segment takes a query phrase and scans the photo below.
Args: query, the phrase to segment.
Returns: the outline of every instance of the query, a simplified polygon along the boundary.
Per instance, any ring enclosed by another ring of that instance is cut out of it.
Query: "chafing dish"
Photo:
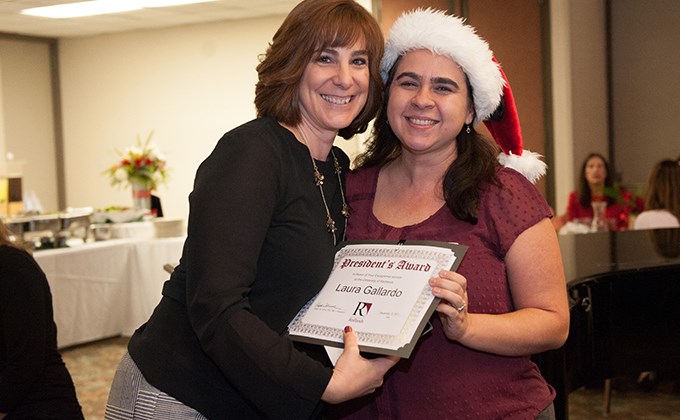
[[[87,241],[93,212],[93,208],[82,208],[80,209],[68,209],[64,212],[44,214],[24,215],[5,218],[3,221],[13,235],[15,240],[26,242],[33,245],[36,249],[64,247],[68,239],[77,238]]]
[[[9,230],[11,235],[10,240],[17,240],[23,238],[23,234],[28,228],[29,217],[10,217],[6,218],[1,219],[5,225]]]
[[[93,209],[91,208],[82,208],[78,209],[70,209],[59,214],[60,226],[60,231],[64,233],[68,231],[68,237],[73,237],[80,238],[86,241],[88,237],[91,221],[92,223]]]

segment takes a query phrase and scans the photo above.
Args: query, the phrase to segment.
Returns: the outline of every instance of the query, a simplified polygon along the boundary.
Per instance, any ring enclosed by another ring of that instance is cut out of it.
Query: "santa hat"
[[[505,75],[486,42],[477,35],[474,28],[465,24],[463,19],[430,8],[424,9],[420,8],[413,11],[404,13],[397,19],[389,33],[381,66],[382,79],[386,82],[390,71],[397,59],[409,51],[425,48],[435,54],[449,57],[462,68],[471,85],[475,114],[473,125],[483,121],[502,151],[498,158],[503,166],[510,167],[525,175],[533,183],[546,173],[546,164],[540,160],[541,155],[523,149],[521,131],[512,91]]]

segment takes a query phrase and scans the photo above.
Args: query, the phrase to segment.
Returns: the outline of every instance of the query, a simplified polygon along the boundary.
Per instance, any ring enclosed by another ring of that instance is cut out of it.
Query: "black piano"
[[[586,384],[605,383],[605,411],[609,410],[610,378],[647,371],[680,374],[680,229],[657,229],[655,230],[619,231],[560,235],[559,239],[567,282],[571,313],[570,334],[564,346],[558,350],[546,352],[533,357],[544,376],[557,392],[555,403],[557,419],[568,419],[568,394]]]

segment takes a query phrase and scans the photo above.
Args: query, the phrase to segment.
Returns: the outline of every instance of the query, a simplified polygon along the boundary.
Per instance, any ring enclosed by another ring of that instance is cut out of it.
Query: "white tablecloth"
[[[57,344],[61,348],[121,334],[129,335],[148,319],[160,299],[163,282],[170,276],[162,267],[167,263],[178,264],[185,237],[174,238],[152,239],[129,238],[90,243],[71,248],[48,250],[35,252],[34,257],[47,276],[53,297],[54,317],[58,329]]]
[[[147,239],[151,239],[155,237],[154,226],[153,222],[149,221],[143,222],[119,223],[111,223],[112,234],[112,238],[128,238]]]

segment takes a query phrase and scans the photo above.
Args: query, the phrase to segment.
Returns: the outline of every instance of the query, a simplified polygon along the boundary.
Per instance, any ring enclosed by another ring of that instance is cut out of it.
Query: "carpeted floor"
[[[606,417],[603,412],[603,388],[583,389],[577,390],[569,395],[569,420],[592,420],[597,419],[620,420],[664,420],[673,419],[680,420],[680,390],[675,382],[661,380],[653,391],[647,392],[640,390],[635,384],[634,379],[623,378],[615,381],[610,414]],[[126,350],[127,338],[118,337],[68,349],[62,351],[65,362],[73,378],[78,396],[86,419],[91,420],[103,419],[104,410],[112,378],[118,363]]]
[[[619,420],[657,420],[680,419],[680,393],[674,381],[666,380],[660,380],[652,391],[643,391],[636,383],[636,378],[618,378],[614,380],[609,416],[604,414],[604,394],[603,387],[583,388],[569,394],[569,420],[592,420],[596,419]]]
[[[117,337],[63,350],[62,356],[72,377],[78,398],[83,409],[83,413],[86,420],[98,420],[104,418],[105,407],[114,373],[120,360],[126,351],[128,337]]]

